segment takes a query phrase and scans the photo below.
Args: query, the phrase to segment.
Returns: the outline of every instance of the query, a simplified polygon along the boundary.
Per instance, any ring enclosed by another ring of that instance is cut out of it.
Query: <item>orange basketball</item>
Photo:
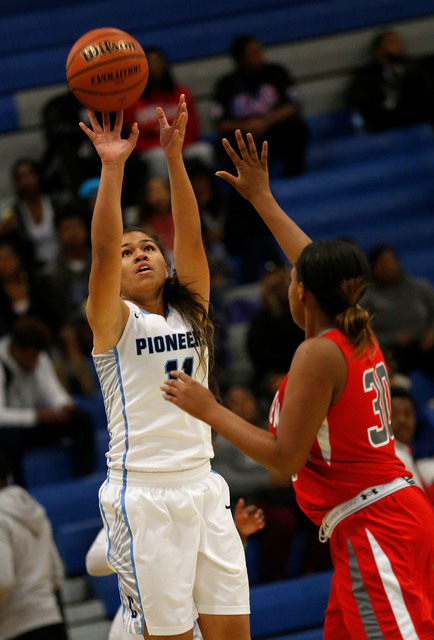
[[[140,44],[129,34],[121,30],[113,28],[98,28],[86,33],[77,40],[69,52],[66,64],[66,76],[69,87],[79,101],[91,110],[98,111],[112,112],[124,109],[132,104],[139,98],[146,86],[149,72],[146,56]]]

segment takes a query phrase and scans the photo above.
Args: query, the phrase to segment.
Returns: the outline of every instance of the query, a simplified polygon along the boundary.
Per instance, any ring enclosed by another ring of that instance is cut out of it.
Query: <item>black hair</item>
[[[23,165],[30,165],[36,174],[41,178],[41,171],[40,164],[34,159],[30,157],[21,157],[14,162],[11,167],[11,176],[14,183],[16,180],[19,168]]]
[[[165,280],[163,291],[163,300],[165,305],[169,304],[179,312],[181,316],[187,323],[191,325],[197,344],[199,344],[199,352],[200,364],[204,365],[205,361],[205,350],[208,350],[210,365],[210,369],[212,364],[214,355],[213,342],[213,325],[205,305],[204,301],[201,300],[199,295],[193,292],[180,282],[175,272]],[[128,226],[124,228],[123,233],[127,233],[136,231],[144,234],[153,240],[162,254],[167,264],[170,265],[163,247],[159,239],[158,235],[151,233],[139,226]]]
[[[242,57],[248,45],[253,42],[257,42],[257,38],[250,35],[240,35],[233,40],[230,47],[230,54],[233,59],[238,63]]]
[[[12,327],[10,334],[12,343],[18,347],[25,349],[35,349],[43,351],[48,349],[50,342],[50,329],[43,321],[38,318],[29,316],[25,316],[16,320]]]
[[[399,261],[399,256],[397,252],[396,248],[391,245],[383,243],[376,245],[369,251],[368,255],[368,259],[371,269],[373,268],[381,256],[385,253],[392,253]]]
[[[357,348],[357,352],[362,352],[368,347],[374,345],[373,334],[370,324],[370,317],[368,312],[360,307],[358,303],[366,289],[369,276],[369,267],[366,257],[358,247],[346,242],[335,240],[322,240],[309,244],[304,248],[295,265],[299,282],[314,295],[322,311],[333,319],[338,329],[342,331]]]
[[[406,388],[402,387],[391,387],[391,399],[395,398],[399,398],[406,399],[410,402],[415,413],[417,410],[416,402],[414,398],[410,392]]]
[[[164,62],[166,67],[164,77],[156,83],[154,79],[149,75],[148,81],[142,95],[145,96],[149,95],[156,88],[168,91],[173,91],[176,85],[168,58],[163,50],[157,46],[147,46],[143,49],[147,56],[151,54],[156,54],[160,56]]]

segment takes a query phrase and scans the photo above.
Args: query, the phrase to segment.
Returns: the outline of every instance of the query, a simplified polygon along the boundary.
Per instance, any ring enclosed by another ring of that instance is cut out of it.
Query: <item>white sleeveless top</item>
[[[109,469],[145,472],[166,472],[181,471],[199,466],[213,457],[210,426],[194,418],[171,403],[164,400],[160,387],[172,369],[183,370],[201,383],[207,385],[207,371],[203,366],[199,367],[199,357],[192,331],[176,310],[170,307],[166,318],[145,311],[131,302],[126,302],[131,311],[122,336],[116,346],[105,353],[93,355],[103,394],[110,438],[107,460]]]

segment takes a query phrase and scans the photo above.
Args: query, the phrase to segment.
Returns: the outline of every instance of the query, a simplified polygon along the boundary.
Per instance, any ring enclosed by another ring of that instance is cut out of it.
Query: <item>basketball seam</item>
[[[102,97],[114,96],[114,95],[126,93],[124,89],[114,90],[102,93],[101,91],[93,91],[88,89],[76,88],[71,89],[74,94],[79,92],[83,93],[87,95],[98,95]],[[128,90],[130,91],[144,82],[141,80],[133,85],[129,85]]]

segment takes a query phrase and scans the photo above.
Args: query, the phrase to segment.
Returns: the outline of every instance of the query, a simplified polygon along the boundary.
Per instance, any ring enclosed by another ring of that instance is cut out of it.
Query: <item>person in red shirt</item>
[[[247,134],[247,143],[238,129],[236,133],[239,154],[224,140],[224,146],[237,171],[237,177],[225,172],[217,172],[255,207],[293,265],[288,295],[293,319],[305,331],[305,339],[296,351],[290,369],[279,390],[270,411],[270,433],[255,427],[218,404],[210,392],[181,372],[171,372],[173,378],[161,386],[165,399],[207,423],[245,453],[268,468],[292,476],[299,506],[320,528],[320,540],[329,540],[334,572],[324,628],[324,640],[410,639],[431,640],[434,636],[434,512],[429,501],[396,455],[390,417],[390,393],[386,364],[371,328],[369,315],[358,303],[366,287],[369,270],[364,254],[352,244],[331,240],[312,242],[278,205],[269,188],[266,141],[259,158],[252,134]]]
[[[160,145],[160,132],[158,119],[156,115],[156,107],[162,107],[169,121],[172,121],[176,113],[181,94],[184,94],[189,111],[189,126],[185,135],[183,153],[185,160],[198,159],[206,166],[213,166],[214,147],[208,142],[201,140],[201,124],[194,94],[186,87],[180,86],[175,79],[169,63],[163,51],[157,47],[146,47],[145,51],[149,67],[149,77],[147,85],[141,97],[131,106],[124,110],[124,125],[125,131],[130,131],[134,122],[138,123],[140,133],[134,153],[138,155],[145,164],[148,177],[157,175],[167,177],[167,166]]]

